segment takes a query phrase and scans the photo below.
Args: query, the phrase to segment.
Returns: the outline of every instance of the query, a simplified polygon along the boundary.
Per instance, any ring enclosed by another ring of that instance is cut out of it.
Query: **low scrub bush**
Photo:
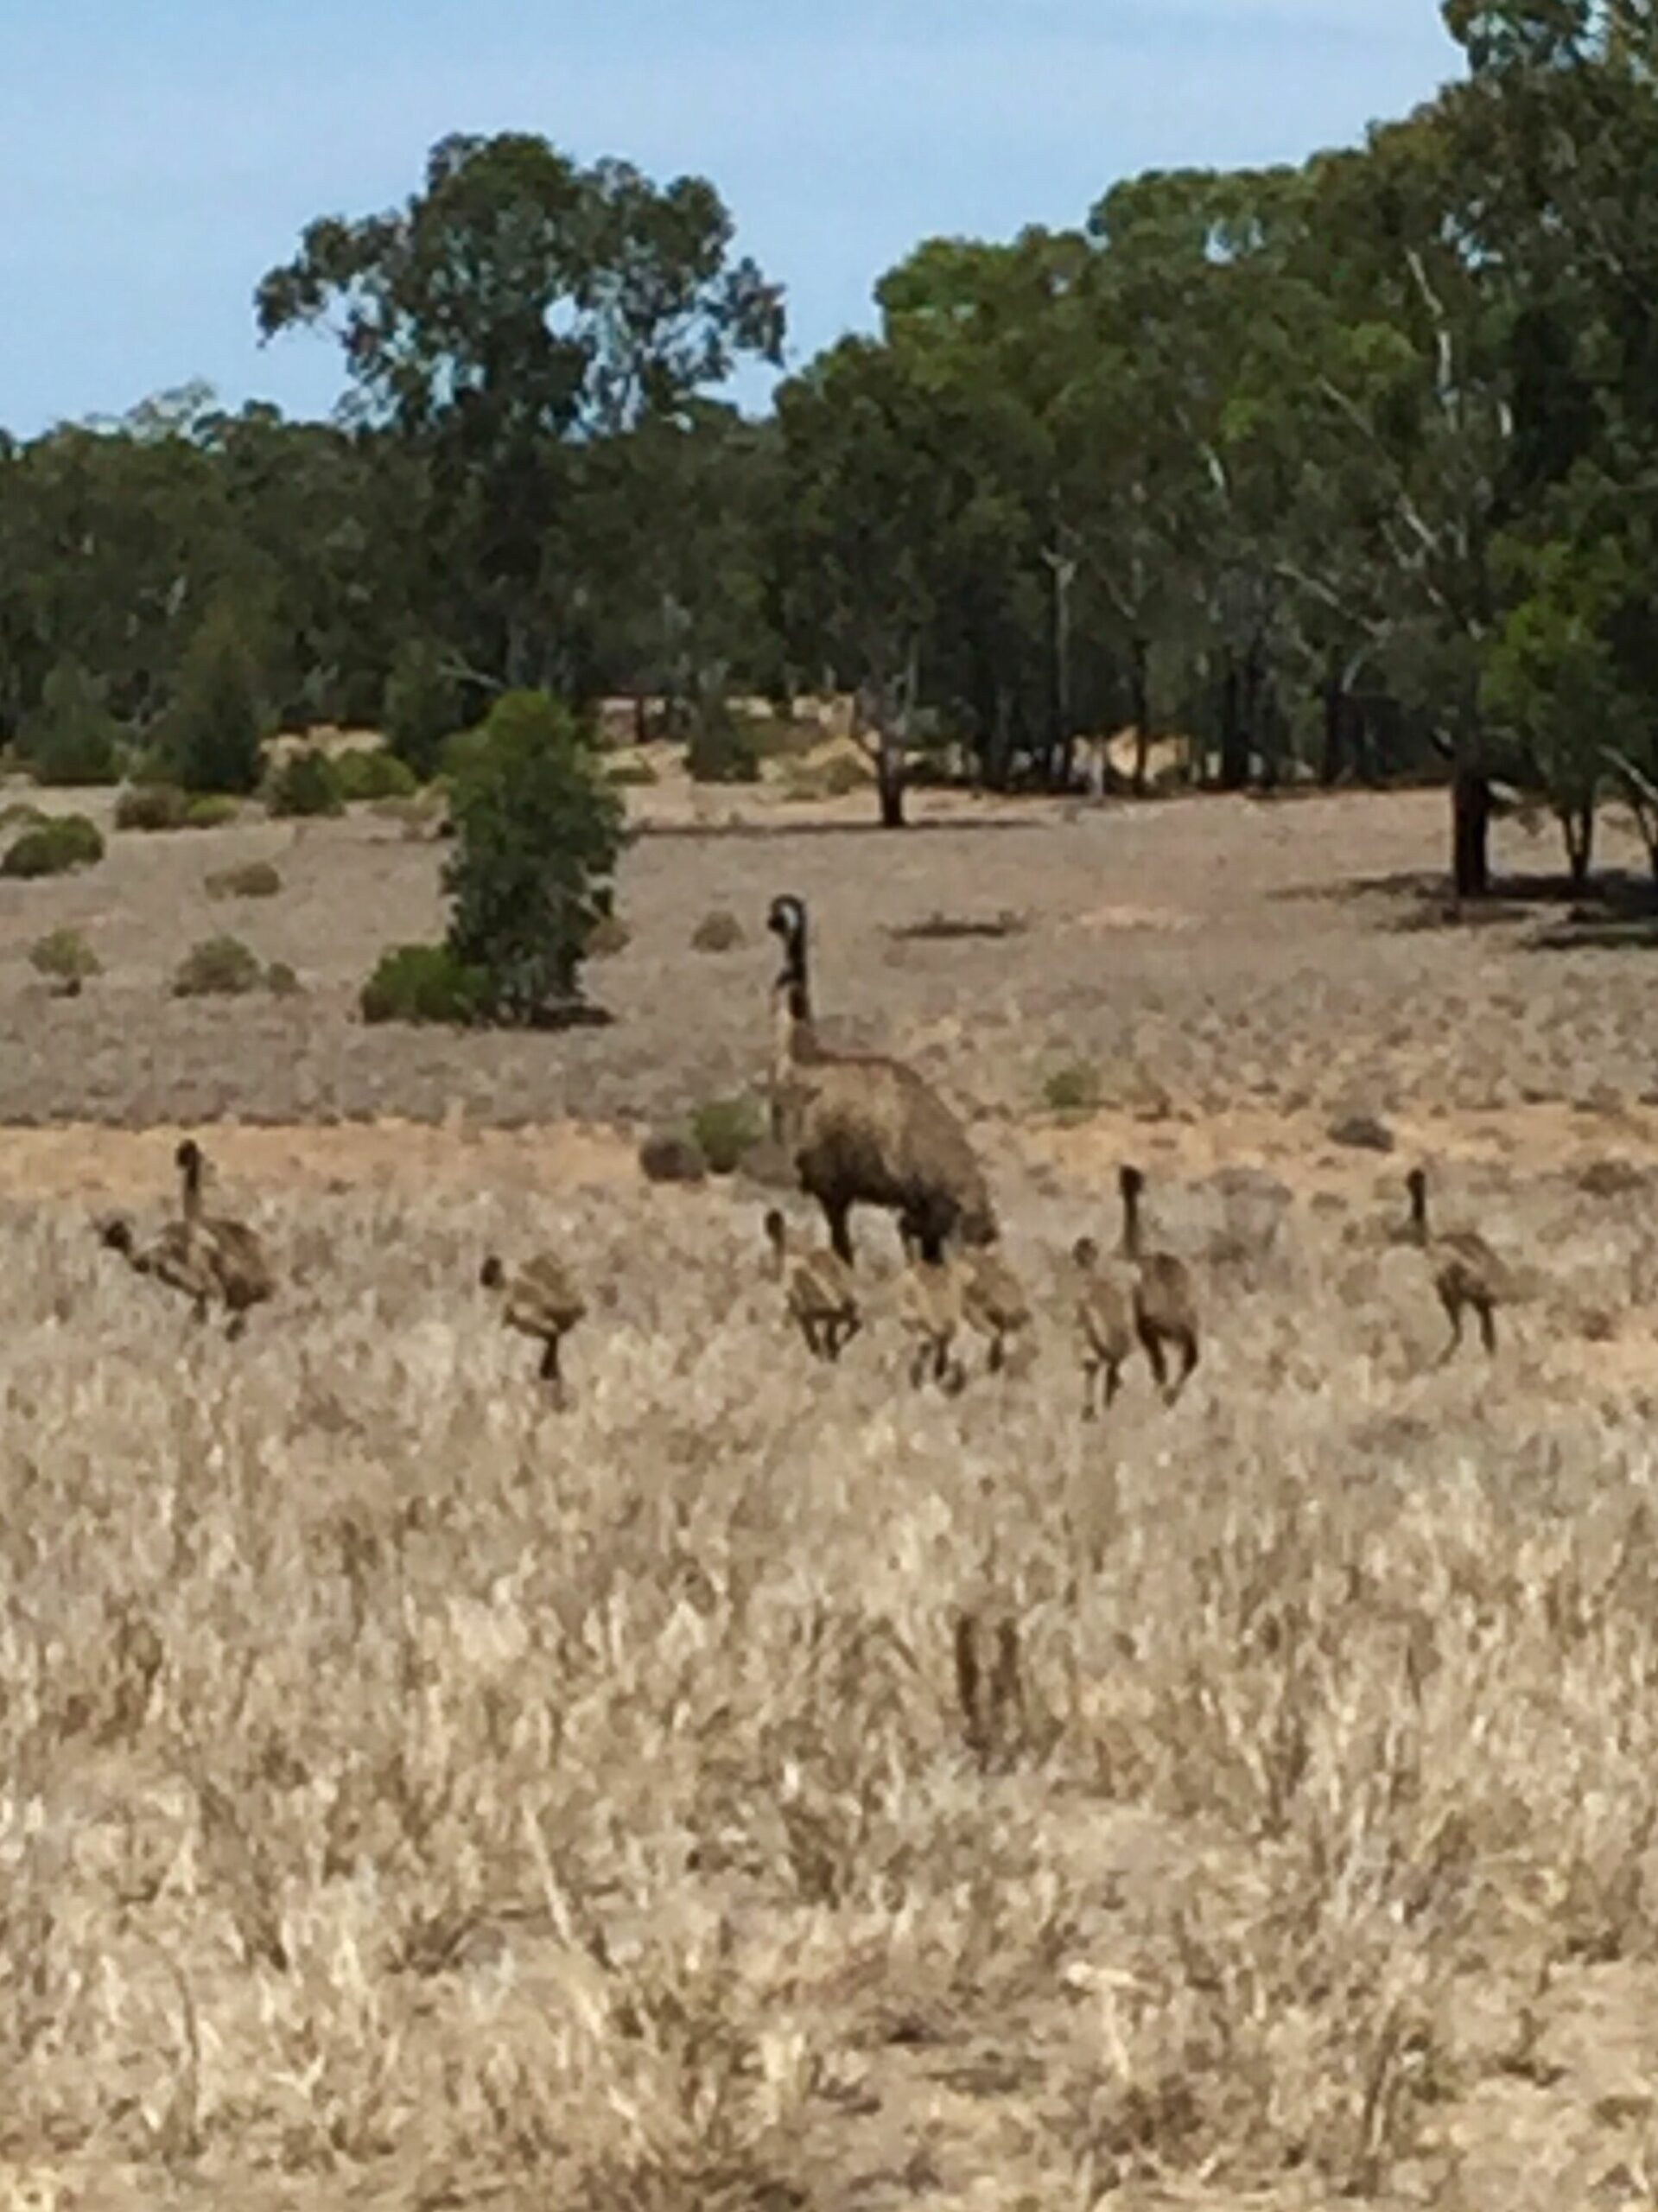
[[[626,924],[613,913],[600,916],[589,931],[586,946],[587,956],[594,957],[613,957],[625,950],[632,941],[632,933]]]
[[[843,798],[868,789],[873,779],[870,769],[862,762],[848,753],[836,753],[817,763],[802,763],[791,766],[785,779],[782,795],[787,801],[806,803]]]
[[[1101,1102],[1102,1090],[1098,1070],[1089,1063],[1072,1060],[1051,1070],[1044,1083],[1044,1100],[1050,1111],[1064,1114],[1083,1114],[1096,1111]]]
[[[646,1139],[639,1147],[638,1160],[641,1171],[648,1181],[658,1184],[695,1184],[705,1181],[708,1166],[698,1146],[684,1135],[657,1134]]]
[[[420,791],[419,779],[409,764],[391,752],[378,749],[353,749],[340,753],[331,763],[340,796],[346,804],[411,798]]]
[[[713,1174],[721,1175],[734,1173],[765,1134],[761,1116],[754,1102],[746,1096],[707,1102],[697,1108],[690,1117],[689,1134]]]
[[[691,941],[693,949],[708,953],[722,954],[736,949],[745,943],[745,933],[737,917],[727,910],[711,910],[701,918],[693,932]]]
[[[241,811],[238,800],[227,795],[212,794],[189,798],[184,817],[185,826],[191,829],[207,830],[226,826],[236,821]]]
[[[308,748],[293,752],[275,771],[265,787],[264,800],[269,813],[278,817],[314,817],[339,816],[346,804],[339,772],[334,762],[321,751]]]
[[[58,874],[100,861],[105,851],[104,836],[86,817],[77,815],[51,817],[21,833],[0,859],[0,874],[16,878],[32,879]]]
[[[29,962],[39,974],[54,985],[65,995],[77,995],[85,983],[102,972],[100,961],[79,931],[64,926],[39,939],[29,950]]]
[[[255,861],[208,874],[204,883],[208,896],[216,899],[235,898],[245,899],[264,898],[278,895],[283,887],[279,869],[269,861]]]
[[[189,796],[177,785],[168,783],[130,784],[122,790],[117,800],[114,818],[117,830],[153,832],[175,830],[185,826],[192,804]]]
[[[257,988],[264,979],[264,967],[251,948],[235,937],[222,935],[198,943],[184,958],[175,976],[173,991],[175,996],[239,995]]]
[[[271,963],[264,971],[264,986],[274,996],[289,997],[298,995],[302,988],[297,973],[289,963],[279,961]]]
[[[618,761],[607,769],[607,779],[611,785],[619,788],[645,788],[657,785],[660,780],[657,772],[648,760],[641,759]]]
[[[365,1023],[401,1022],[471,1026],[486,1018],[489,1001],[487,980],[481,971],[461,961],[448,947],[441,944],[411,944],[394,948],[384,953],[360,993],[360,1011]]]

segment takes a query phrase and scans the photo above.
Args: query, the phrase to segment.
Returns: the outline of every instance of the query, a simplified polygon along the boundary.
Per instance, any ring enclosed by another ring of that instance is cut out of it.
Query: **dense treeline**
[[[931,241],[880,281],[879,334],[844,340],[782,385],[770,419],[752,423],[712,397],[740,357],[779,358],[782,292],[733,251],[727,212],[700,181],[657,188],[620,162],[582,169],[530,137],[446,141],[405,208],[367,221],[319,220],[256,295],[266,335],[317,324],[340,342],[353,397],[337,425],[302,424],[187,391],[109,427],[72,427],[0,449],[0,735],[48,772],[95,773],[251,681],[264,712],[291,722],[384,720],[418,766],[504,688],[665,696],[689,736],[720,728],[730,696],[834,683],[863,697],[893,819],[912,749],[948,737],[992,784],[1070,777],[1077,734],[1122,725],[1193,732],[1218,783],[1443,772],[1452,787],[1458,887],[1481,890],[1491,781],[1534,791],[1559,813],[1574,870],[1589,867],[1597,802],[1616,791],[1658,836],[1658,23],[1645,0],[1447,0],[1469,71],[1418,114],[1293,170],[1152,174],[1112,189],[1077,232],[1028,232],[1010,245]]]

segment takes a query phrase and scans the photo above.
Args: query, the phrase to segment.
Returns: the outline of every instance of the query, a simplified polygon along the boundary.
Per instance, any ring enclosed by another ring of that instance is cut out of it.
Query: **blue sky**
[[[873,281],[924,235],[1009,236],[1025,222],[1074,223],[1113,180],[1147,167],[1294,159],[1426,99],[1457,64],[1433,0],[295,0],[278,10],[181,0],[0,0],[0,426],[30,435],[57,419],[120,411],[149,393],[204,377],[230,402],[265,396],[295,412],[326,412],[340,390],[337,358],[322,338],[293,337],[261,350],[254,338],[250,294],[263,270],[289,256],[303,222],[323,212],[359,214],[397,202],[416,185],[427,145],[451,130],[534,129],[582,157],[619,153],[657,176],[693,169],[714,177],[738,219],[740,243],[788,288],[793,359],[869,319]]]

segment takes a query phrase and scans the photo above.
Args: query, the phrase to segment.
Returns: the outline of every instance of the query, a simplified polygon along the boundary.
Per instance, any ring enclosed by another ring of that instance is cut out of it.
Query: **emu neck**
[[[1141,1254],[1139,1192],[1127,1189],[1122,1194],[1123,1217],[1121,1240],[1121,1249],[1124,1258],[1138,1262]]]
[[[1429,1241],[1429,1232],[1426,1188],[1418,1185],[1412,1188],[1408,1233],[1412,1242],[1426,1246]]]
[[[200,1190],[201,1173],[200,1160],[194,1160],[182,1170],[182,1216],[187,1224],[194,1226],[199,1222],[200,1212]]]

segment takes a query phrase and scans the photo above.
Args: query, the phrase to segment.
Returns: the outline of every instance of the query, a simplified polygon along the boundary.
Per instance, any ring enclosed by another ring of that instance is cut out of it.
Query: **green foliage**
[[[277,896],[283,886],[279,870],[270,862],[260,861],[209,873],[204,882],[208,897],[218,899],[254,899]]]
[[[687,768],[693,781],[707,784],[753,784],[760,779],[760,752],[754,731],[746,720],[734,714],[723,698],[706,702],[698,711],[687,750]]]
[[[460,687],[449,671],[446,656],[425,639],[410,639],[400,647],[386,682],[382,712],[384,730],[393,756],[410,771],[409,790],[436,773],[445,739],[462,723],[462,702]],[[354,792],[349,795],[363,798],[395,795],[385,791]]]
[[[0,830],[36,826],[50,818],[46,811],[32,802],[13,801],[0,809]]]
[[[175,971],[172,989],[175,996],[240,995],[257,988],[263,980],[264,971],[259,959],[245,944],[232,936],[220,935],[195,944]]]
[[[175,830],[186,826],[192,804],[188,794],[173,784],[162,783],[127,785],[120,792],[116,804],[114,817],[116,830],[154,832]]]
[[[82,815],[50,816],[37,826],[26,830],[9,846],[0,861],[0,874],[15,878],[32,879],[59,874],[102,861],[105,842],[94,823]]]
[[[198,830],[210,830],[226,826],[238,820],[241,810],[238,802],[227,795],[215,794],[194,797],[189,799],[184,814],[184,827]]]
[[[632,940],[632,933],[625,922],[613,913],[601,914],[589,932],[586,947],[587,955],[591,957],[613,957],[626,950]]]
[[[275,769],[265,788],[264,803],[272,817],[334,817],[343,813],[346,801],[337,766],[327,754],[313,747],[295,750]]]
[[[265,970],[264,979],[265,987],[273,996],[289,998],[301,995],[302,987],[296,971],[289,963],[279,961],[271,963]]]
[[[800,762],[791,763],[785,775],[782,795],[790,803],[807,804],[845,798],[871,787],[872,775],[863,762],[848,753],[836,751],[817,763]]]
[[[101,689],[84,668],[72,659],[59,663],[46,679],[39,708],[24,726],[22,750],[40,783],[67,786],[93,786],[112,784],[118,779],[121,728],[105,707]]]
[[[470,1027],[487,1019],[491,998],[487,976],[460,961],[446,944],[410,944],[392,949],[384,954],[361,991],[359,1003],[363,1020],[368,1023],[398,1022]]]
[[[689,1135],[714,1175],[733,1174],[765,1135],[765,1122],[759,1109],[753,1099],[746,1096],[708,1101],[696,1109],[689,1118]]]
[[[1092,1064],[1072,1060],[1052,1069],[1044,1080],[1043,1093],[1045,1103],[1050,1111],[1064,1115],[1084,1115],[1096,1111],[1101,1102],[1102,1092],[1099,1071]]]
[[[406,760],[393,753],[376,748],[351,748],[337,755],[332,763],[339,794],[346,804],[413,798],[420,790],[419,779]]]
[[[620,802],[605,783],[585,727],[543,694],[505,694],[490,712],[481,751],[455,774],[451,800],[457,845],[444,871],[444,887],[453,902],[448,944],[461,967],[486,976],[492,1017],[509,1023],[531,1023],[575,999],[581,965],[596,925],[610,912],[610,887],[624,836]]]
[[[54,931],[30,946],[29,961],[38,973],[61,988],[66,995],[77,995],[83,984],[103,972],[100,961],[79,930],[65,926]]]
[[[222,608],[207,615],[194,637],[183,659],[177,691],[163,726],[162,746],[175,779],[188,792],[245,794],[255,790],[263,771],[262,718],[255,662],[233,616]]]
[[[706,913],[696,925],[691,940],[693,949],[713,954],[722,954],[737,949],[746,941],[744,930],[737,917],[727,910],[715,909]]]
[[[659,785],[660,778],[651,762],[642,758],[616,761],[608,766],[606,772],[607,779],[616,789],[648,788]]]

